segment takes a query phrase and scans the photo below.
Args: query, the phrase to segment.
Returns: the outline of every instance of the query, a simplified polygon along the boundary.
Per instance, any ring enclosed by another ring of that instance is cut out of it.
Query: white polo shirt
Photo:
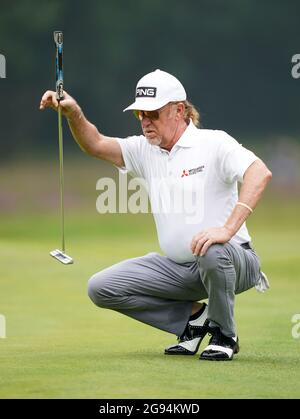
[[[158,238],[161,249],[171,259],[179,263],[194,261],[190,246],[194,235],[210,227],[220,227],[224,225],[230,215],[238,200],[238,182],[242,182],[245,171],[257,158],[253,152],[246,149],[233,138],[223,131],[217,130],[197,129],[191,121],[181,137],[169,152],[157,146],[150,145],[144,136],[133,136],[122,139],[118,138],[125,164],[124,169],[131,175],[146,180],[149,198],[156,225]],[[251,240],[245,222],[231,240],[240,244]]]

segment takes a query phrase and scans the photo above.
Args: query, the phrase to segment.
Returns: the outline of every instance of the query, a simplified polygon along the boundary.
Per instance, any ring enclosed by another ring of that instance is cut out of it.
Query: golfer
[[[203,338],[208,332],[211,336],[207,347],[202,350],[200,360],[230,361],[239,350],[237,330],[234,318],[235,295],[254,287],[263,292],[268,286],[268,280],[260,268],[260,261],[252,245],[245,221],[254,210],[272,174],[263,162],[224,131],[197,128],[199,121],[199,113],[187,99],[186,91],[178,79],[165,71],[157,70],[142,77],[137,84],[134,103],[127,107],[125,111],[131,110],[139,120],[143,134],[126,138],[111,138],[100,133],[96,127],[86,119],[79,105],[69,94],[65,93],[64,98],[60,103],[74,138],[82,149],[90,155],[110,162],[122,170],[146,182],[160,246],[163,254],[153,253],[120,262],[93,275],[89,281],[88,288],[89,297],[97,306],[114,310],[157,328],[177,335],[178,341],[164,350],[166,355],[194,355],[198,350]],[[47,91],[41,99],[40,110],[49,107],[56,109],[58,105],[54,91]],[[208,305],[200,301],[208,299]],[[238,182],[241,186],[238,192]]]

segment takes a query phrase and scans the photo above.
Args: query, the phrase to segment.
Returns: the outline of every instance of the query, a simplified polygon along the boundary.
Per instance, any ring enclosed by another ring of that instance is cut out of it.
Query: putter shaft
[[[62,121],[62,116],[61,107],[59,103],[58,108],[58,129],[59,149],[59,153],[60,175],[60,199],[61,219],[61,223],[62,245],[62,251],[64,254],[65,250],[65,234],[64,229],[65,231],[64,222],[64,177],[63,156],[63,142]]]

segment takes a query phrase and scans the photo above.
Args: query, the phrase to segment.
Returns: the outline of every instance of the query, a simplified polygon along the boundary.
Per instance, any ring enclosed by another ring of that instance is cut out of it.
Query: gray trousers
[[[236,329],[234,319],[234,311],[235,295],[255,286],[260,274],[260,263],[258,257],[253,249],[245,249],[237,244],[226,243],[212,245],[204,256],[195,257],[195,262],[177,263],[168,258],[157,253],[150,253],[144,256],[123,261],[99,272],[92,276],[88,284],[88,295],[95,304],[100,307],[114,310],[157,328],[180,336],[183,332],[191,314],[193,302],[208,299],[208,317],[211,326],[219,326],[224,335],[232,337],[236,335]]]

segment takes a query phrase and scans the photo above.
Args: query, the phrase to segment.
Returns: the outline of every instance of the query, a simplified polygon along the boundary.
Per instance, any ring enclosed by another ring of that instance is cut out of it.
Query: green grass
[[[144,215],[98,215],[93,208],[78,211],[74,209],[67,214],[67,248],[76,261],[73,266],[63,266],[49,256],[49,251],[60,246],[58,220],[53,212],[13,211],[1,214],[0,239],[0,312],[6,316],[8,338],[0,340],[0,398],[300,398],[300,340],[291,336],[293,314],[300,313],[299,257],[300,253],[298,218],[299,202],[280,202],[269,199],[262,203],[248,223],[257,250],[262,260],[263,269],[269,276],[272,287],[266,294],[259,294],[253,289],[237,297],[236,316],[241,344],[241,353],[230,363],[201,362],[197,357],[167,357],[163,355],[164,346],[174,342],[173,336],[111,311],[98,308],[91,303],[86,293],[87,280],[95,272],[123,259],[159,250],[151,217]]]

